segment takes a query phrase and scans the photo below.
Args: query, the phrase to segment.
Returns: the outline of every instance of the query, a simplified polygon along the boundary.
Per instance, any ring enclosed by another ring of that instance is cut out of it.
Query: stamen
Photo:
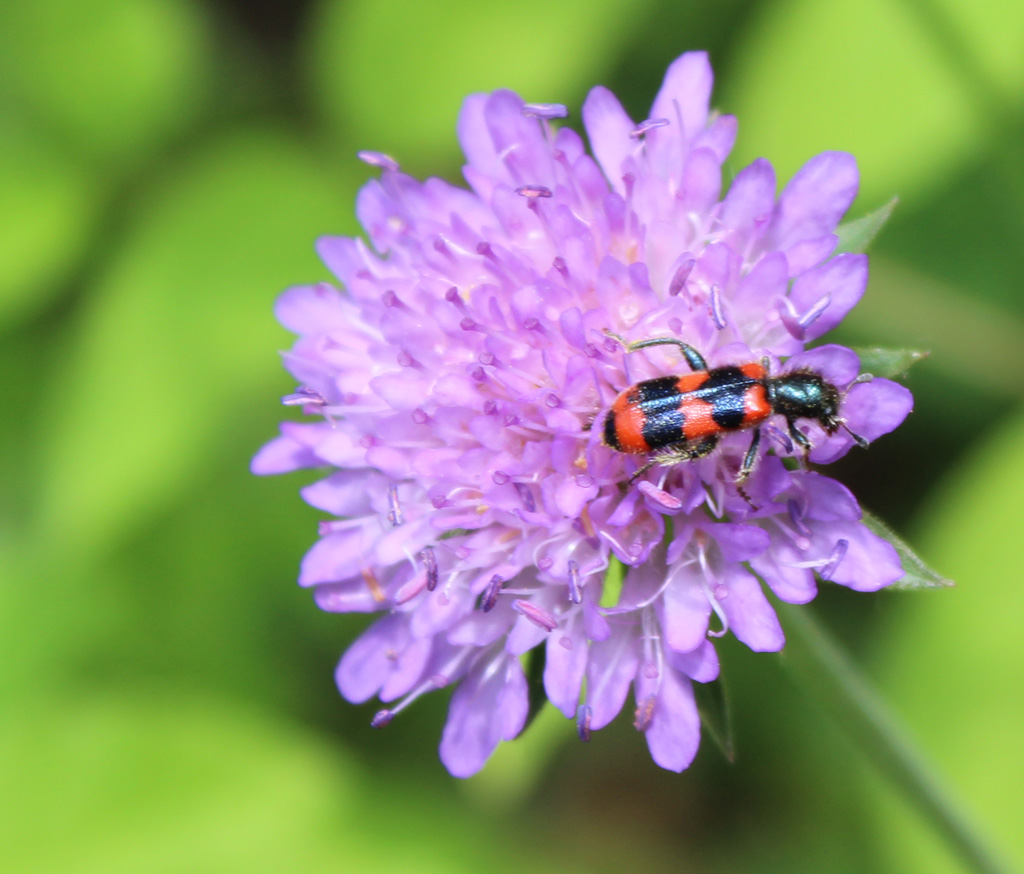
[[[787,507],[791,521],[799,533],[805,537],[811,537],[811,531],[803,521],[803,511],[798,502],[794,499],[787,500]]]
[[[589,742],[591,738],[591,727],[592,709],[587,704],[582,704],[578,706],[576,718],[578,738],[584,742]]]
[[[328,402],[320,393],[309,387],[302,385],[296,388],[295,392],[282,397],[280,402],[284,405],[293,406],[303,405],[301,406],[326,406]]]
[[[695,265],[695,260],[691,258],[683,262],[676,271],[669,285],[669,296],[677,296],[684,287]]]
[[[386,598],[378,580],[375,575],[372,569],[366,568],[361,570],[361,574],[368,587],[375,602],[382,603],[386,600]]]
[[[404,520],[398,497],[397,486],[394,484],[389,484],[388,489],[388,508],[387,517],[392,526],[397,527],[402,524]]]
[[[388,288],[382,295],[382,301],[385,306],[391,308],[398,306],[401,302],[394,290]]]
[[[638,124],[629,135],[632,138],[638,139],[642,137],[649,131],[661,127],[669,125],[670,121],[666,118],[652,118],[643,121]]]
[[[421,425],[429,421],[429,417],[427,413],[420,408],[416,408],[411,413],[411,417],[414,423]]]
[[[385,170],[396,172],[400,169],[398,162],[388,155],[381,152],[369,150],[362,150],[356,153],[358,158],[369,165],[379,167]]]
[[[524,116],[545,119],[566,118],[569,113],[568,109],[565,105],[554,103],[525,103],[521,110]]]
[[[583,594],[578,562],[574,560],[569,560],[568,564],[569,572],[569,601],[574,604],[582,604]]]
[[[384,727],[390,723],[396,714],[393,710],[387,709],[382,709],[376,713],[372,719],[370,724],[372,728],[379,729]]]
[[[668,492],[658,487],[649,481],[644,480],[639,483],[638,488],[644,495],[652,500],[656,503],[668,510],[678,510],[683,506],[682,501],[677,498]]]
[[[846,424],[845,422],[840,422],[840,426],[844,429],[860,448],[867,449],[870,444],[868,440],[852,431]]]
[[[833,575],[846,554],[848,549],[849,543],[847,539],[839,539],[832,551],[826,564],[819,571],[819,576],[824,580],[831,581]]]
[[[438,566],[435,552],[433,546],[428,546],[419,553],[419,557],[423,563],[426,569],[426,586],[429,591],[433,591],[437,586],[439,578]]]
[[[495,470],[491,476],[493,482],[497,485],[504,485],[509,481],[510,477],[508,474],[500,470]]]
[[[487,613],[496,605],[498,597],[505,583],[505,579],[496,573],[491,579],[483,594],[480,605],[481,612]]]
[[[805,330],[819,318],[831,302],[831,293],[825,293],[796,321],[801,329]]]
[[[401,605],[406,603],[411,600],[423,590],[428,579],[423,575],[417,573],[416,576],[403,585],[395,592],[394,599],[395,605]]]
[[[530,184],[516,188],[515,192],[520,195],[529,198],[550,198],[554,195],[551,190],[544,186],[535,184]]]
[[[548,632],[554,630],[558,624],[557,620],[547,611],[538,607],[530,602],[522,599],[518,599],[513,602],[513,609],[534,624]]]
[[[478,324],[471,318],[467,317],[460,320],[460,328],[465,331],[469,331],[478,330]]]
[[[700,584],[712,610],[721,622],[721,629],[716,632],[709,628],[708,635],[717,638],[723,637],[729,631],[729,623],[716,595],[711,589],[709,583],[714,577],[707,561],[706,552],[707,537],[703,531],[698,531],[696,539],[698,544],[698,561],[701,569]],[[722,587],[716,582],[716,591]]]
[[[724,329],[727,325],[722,307],[721,292],[718,283],[711,286],[709,301],[709,312],[712,317],[716,327],[720,330]]]
[[[635,712],[634,726],[638,731],[643,732],[647,730],[650,726],[653,715],[653,711],[656,703],[656,699],[654,695],[649,695]]]
[[[529,486],[523,483],[516,482],[515,487],[526,510],[531,513],[535,512],[536,506],[533,494]]]

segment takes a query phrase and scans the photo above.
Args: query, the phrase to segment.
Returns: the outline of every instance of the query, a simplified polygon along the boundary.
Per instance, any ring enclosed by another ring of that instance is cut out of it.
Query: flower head
[[[453,775],[477,772],[500,741],[516,737],[527,718],[527,686],[520,657],[543,646],[546,697],[587,736],[616,717],[633,688],[635,720],[659,766],[681,771],[695,756],[700,730],[691,683],[715,680],[719,669],[712,639],[730,631],[755,651],[779,651],[785,639],[762,584],[786,602],[810,601],[819,578],[865,591],[881,588],[903,575],[895,549],[865,528],[856,499],[839,483],[788,459],[808,443],[810,461],[825,463],[844,455],[858,434],[869,441],[895,428],[912,408],[909,391],[884,379],[857,382],[859,359],[842,346],[804,347],[834,327],[859,300],[867,281],[867,258],[836,253],[836,227],[857,192],[854,158],[834,151],[812,159],[777,196],[774,172],[764,159],[740,171],[723,197],[721,167],[735,139],[735,119],[708,112],[712,75],[706,55],[692,52],[672,63],[647,120],[636,124],[604,87],[592,90],[582,109],[593,157],[573,129],[550,125],[566,111],[557,104],[526,103],[509,90],[468,97],[457,122],[469,191],[435,179],[413,180],[387,155],[361,153],[382,174],[358,195],[358,216],[369,239],[324,238],[318,252],[342,284],[292,288],[277,301],[277,317],[300,337],[284,360],[302,386],[284,402],[302,407],[308,421],[289,421],[252,462],[258,474],[327,466],[334,472],[302,491],[306,501],[334,516],[303,561],[300,577],[324,610],[382,613],[344,655],[336,673],[342,695],[357,703],[376,696],[388,705],[373,721],[382,726],[424,692],[454,685],[440,756]],[[627,342],[673,337],[700,351],[710,368],[766,361],[771,375],[813,371],[837,389],[844,428],[769,416],[743,486],[736,482],[753,430],[723,433],[714,451],[680,464],[654,466],[635,477],[647,458],[609,448],[601,428],[613,399],[631,384],[690,370],[676,345],[627,350]],[[606,591],[606,575],[614,559],[627,567],[620,592]]]

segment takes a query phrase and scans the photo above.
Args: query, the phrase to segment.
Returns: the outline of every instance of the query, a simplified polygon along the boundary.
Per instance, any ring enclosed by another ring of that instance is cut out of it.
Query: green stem
[[[829,711],[882,773],[892,780],[935,827],[973,871],[983,874],[1010,874],[1014,870],[991,849],[936,778],[933,771],[909,739],[906,732],[862,674],[807,608],[781,604],[779,608],[787,631],[785,664],[801,681],[801,686]]]

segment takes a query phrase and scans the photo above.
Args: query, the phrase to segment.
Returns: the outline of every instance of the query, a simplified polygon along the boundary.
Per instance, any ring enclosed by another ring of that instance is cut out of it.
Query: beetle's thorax
[[[783,416],[790,421],[800,418],[817,419],[829,433],[834,432],[838,426],[839,391],[818,373],[807,370],[798,370],[781,376],[769,378],[766,382],[767,393],[774,412]]]

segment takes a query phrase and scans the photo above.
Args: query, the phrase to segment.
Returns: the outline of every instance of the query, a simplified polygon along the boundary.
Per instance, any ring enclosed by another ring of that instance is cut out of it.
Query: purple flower
[[[721,168],[736,135],[734,117],[708,113],[712,74],[706,55],[691,52],[672,63],[647,121],[633,122],[608,89],[594,88],[582,109],[593,158],[575,131],[549,123],[565,111],[557,104],[528,104],[508,90],[468,97],[458,122],[469,191],[437,179],[413,180],[387,155],[364,153],[383,175],[362,189],[356,211],[369,239],[323,238],[318,251],[345,290],[326,285],[290,289],[277,301],[277,317],[300,337],[284,360],[302,387],[283,400],[313,420],[287,423],[252,463],[257,474],[319,466],[333,472],[302,491],[306,501],[334,516],[303,561],[300,577],[324,610],[382,613],[344,655],[336,672],[340,691],[350,701],[385,701],[373,724],[384,725],[424,692],[454,685],[440,756],[453,775],[468,776],[481,768],[500,740],[514,739],[527,721],[527,685],[520,657],[543,645],[545,694],[585,737],[614,719],[633,689],[635,720],[659,766],[681,771],[695,756],[700,733],[692,683],[714,681],[719,670],[712,639],[730,631],[755,651],[779,651],[785,638],[762,584],[785,602],[809,602],[819,578],[860,590],[880,589],[903,575],[894,547],[867,530],[855,499],[841,484],[783,458],[800,455],[779,416],[765,426],[756,467],[740,493],[735,476],[752,437],[749,430],[728,434],[706,458],[653,469],[630,481],[646,457],[613,451],[601,442],[603,413],[621,390],[638,381],[688,370],[676,347],[659,346],[628,354],[609,331],[628,339],[678,337],[702,352],[711,367],[768,360],[774,375],[811,367],[838,388],[847,427],[870,441],[898,426],[913,406],[908,390],[884,379],[855,383],[860,362],[849,349],[827,345],[804,351],[856,305],[868,281],[866,256],[836,253],[836,225],[856,195],[857,171],[853,157],[832,151],[812,158],[777,196],[773,169],[763,159],[740,171],[723,197]],[[852,447],[852,435],[802,419],[814,462],[831,462]],[[614,558],[628,567],[620,593],[613,597],[605,576]]]

